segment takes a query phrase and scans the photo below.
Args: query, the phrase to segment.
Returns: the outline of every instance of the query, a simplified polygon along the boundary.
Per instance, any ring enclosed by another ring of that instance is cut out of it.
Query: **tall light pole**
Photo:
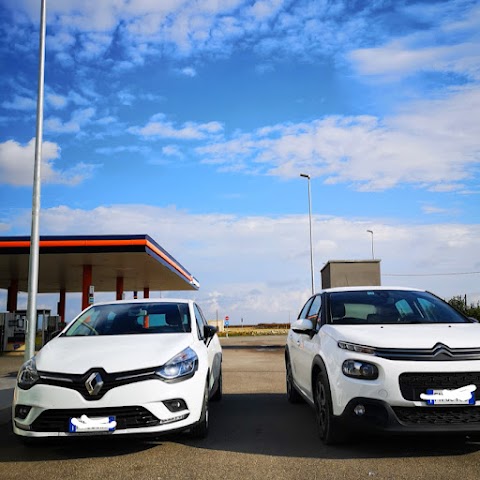
[[[373,230],[370,230],[370,229],[366,231],[371,234],[371,243],[372,259],[375,259],[374,252],[374,241],[373,236],[374,238],[374,234]]]
[[[35,353],[35,344],[37,325],[37,304],[38,282],[39,258],[39,226],[40,204],[41,168],[43,133],[43,117],[44,83],[45,47],[46,25],[46,0],[42,0],[41,5],[39,54],[38,85],[36,135],[34,169],[32,204],[32,215],[30,247],[28,289],[27,312],[27,329],[25,343],[25,360],[30,359]]]
[[[310,182],[311,178],[309,174],[301,173],[299,177],[307,178],[308,182],[308,191],[309,213],[309,226],[310,248],[310,253],[311,275],[311,284],[312,296],[315,292],[314,268],[313,253],[312,230],[312,224],[311,191]]]

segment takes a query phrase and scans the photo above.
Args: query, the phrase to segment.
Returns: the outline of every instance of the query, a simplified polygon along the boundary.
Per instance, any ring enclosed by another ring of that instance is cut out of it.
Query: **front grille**
[[[69,374],[38,371],[41,380],[37,383],[57,386],[74,390],[81,394],[85,400],[97,400],[101,398],[110,390],[119,386],[154,378],[158,379],[159,377],[155,375],[155,371],[151,369],[145,369],[126,372],[114,373],[107,373],[103,368],[93,368],[83,374]],[[103,382],[103,386],[94,394],[90,394],[87,389],[86,382],[93,373],[99,373]]]
[[[451,348],[448,346],[441,343],[438,343],[431,348],[406,348],[402,349],[396,348],[375,348],[375,355],[384,358],[392,360],[425,361],[451,361],[474,360],[480,360],[480,347],[468,348]]]
[[[421,373],[404,373],[400,375],[399,380],[400,389],[403,397],[407,400],[414,401],[421,401],[420,396],[421,393],[426,393],[427,389],[455,389],[470,385],[476,385],[478,393],[480,390],[480,372],[459,372],[449,373],[423,372]]]
[[[31,425],[31,430],[38,432],[68,432],[70,418],[85,415],[89,417],[104,417],[115,416],[117,424],[116,430],[130,429],[155,426],[160,424],[160,420],[145,408],[137,406],[129,407],[101,408],[74,410],[64,409],[48,410],[44,411]]]
[[[477,424],[480,426],[480,408],[471,406],[472,407],[393,407],[394,412],[401,423],[408,425],[454,425]]]

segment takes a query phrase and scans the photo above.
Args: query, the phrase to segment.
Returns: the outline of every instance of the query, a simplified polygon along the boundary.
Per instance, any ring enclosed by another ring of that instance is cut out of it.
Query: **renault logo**
[[[104,384],[103,380],[99,372],[93,372],[88,378],[85,383],[85,386],[89,394],[89,395],[94,396],[98,395]]]

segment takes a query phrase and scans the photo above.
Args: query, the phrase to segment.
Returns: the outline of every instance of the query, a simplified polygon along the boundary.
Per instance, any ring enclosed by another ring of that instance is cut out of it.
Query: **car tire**
[[[291,365],[288,355],[286,358],[286,387],[287,399],[289,403],[295,404],[302,403],[303,399],[300,394],[297,390],[294,384],[293,379]]]
[[[315,381],[314,401],[317,426],[320,439],[327,445],[331,445],[339,443],[344,439],[344,435],[339,432],[335,425],[333,410],[331,393],[328,378],[324,371],[320,371],[317,375]]]
[[[190,433],[191,437],[198,439],[202,439],[207,437],[209,429],[209,407],[208,403],[209,397],[208,384],[208,380],[205,386],[202,409],[200,420],[190,429]]]
[[[223,395],[223,391],[222,390],[223,388],[222,383],[223,385],[222,374],[222,369],[220,366],[220,370],[217,384],[217,388],[213,395],[212,394],[211,400],[217,402],[221,400]]]

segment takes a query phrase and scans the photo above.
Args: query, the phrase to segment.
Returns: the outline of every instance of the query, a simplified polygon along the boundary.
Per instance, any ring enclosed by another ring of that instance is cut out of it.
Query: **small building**
[[[381,286],[380,260],[373,259],[371,260],[329,260],[321,270],[322,289],[328,288],[354,286]]]
[[[208,320],[208,325],[215,327],[218,329],[218,332],[223,332],[225,331],[225,327],[224,320],[222,319],[218,319],[216,320]]]

